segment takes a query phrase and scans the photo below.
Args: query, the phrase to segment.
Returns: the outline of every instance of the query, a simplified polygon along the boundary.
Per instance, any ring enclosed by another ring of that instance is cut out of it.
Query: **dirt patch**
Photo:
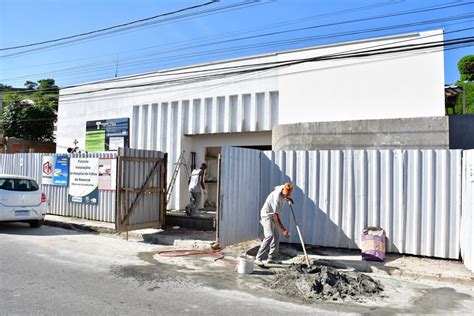
[[[353,272],[343,272],[327,266],[313,266],[307,269],[306,265],[293,265],[276,273],[274,280],[270,282],[269,286],[281,294],[304,301],[321,300],[329,300],[333,301],[349,299],[357,301],[365,301],[365,298],[372,297],[382,292],[383,288],[379,282],[364,274]]]

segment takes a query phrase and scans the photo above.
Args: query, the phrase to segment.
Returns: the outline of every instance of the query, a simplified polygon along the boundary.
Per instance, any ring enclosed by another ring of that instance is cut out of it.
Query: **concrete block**
[[[316,150],[345,149],[449,149],[449,131],[448,116],[441,117],[430,117],[372,120],[321,122],[302,123],[281,125],[275,126],[272,133],[272,142],[273,150]]]

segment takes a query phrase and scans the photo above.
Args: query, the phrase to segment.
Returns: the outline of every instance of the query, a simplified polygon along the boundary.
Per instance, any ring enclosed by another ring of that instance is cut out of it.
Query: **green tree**
[[[27,81],[24,89],[1,85],[3,93],[3,110],[1,114],[2,122],[1,131],[5,137],[15,137],[24,139],[46,141],[54,141],[54,123],[57,118],[57,113],[59,88],[55,84],[54,79],[44,79],[36,82]]]
[[[458,69],[460,73],[461,77],[460,81],[474,81],[474,55],[470,55],[463,57],[458,63]]]
[[[474,55],[469,55],[460,59],[458,63],[458,71],[459,69],[461,79],[455,83],[456,85],[464,88],[464,90],[466,101],[466,113],[474,113]],[[457,99],[455,106],[454,113],[457,114],[463,114],[463,96],[461,92]]]

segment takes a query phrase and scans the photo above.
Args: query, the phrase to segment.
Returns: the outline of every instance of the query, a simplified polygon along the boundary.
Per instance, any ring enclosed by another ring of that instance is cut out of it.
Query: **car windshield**
[[[4,190],[13,191],[36,191],[39,189],[38,185],[35,181],[27,179],[2,178],[0,178],[0,189]]]

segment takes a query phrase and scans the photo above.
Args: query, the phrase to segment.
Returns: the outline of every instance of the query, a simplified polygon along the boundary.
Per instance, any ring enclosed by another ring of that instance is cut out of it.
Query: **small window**
[[[38,185],[35,180],[23,179],[22,179],[0,178],[0,189],[4,190],[13,191],[36,191],[39,189]]]

